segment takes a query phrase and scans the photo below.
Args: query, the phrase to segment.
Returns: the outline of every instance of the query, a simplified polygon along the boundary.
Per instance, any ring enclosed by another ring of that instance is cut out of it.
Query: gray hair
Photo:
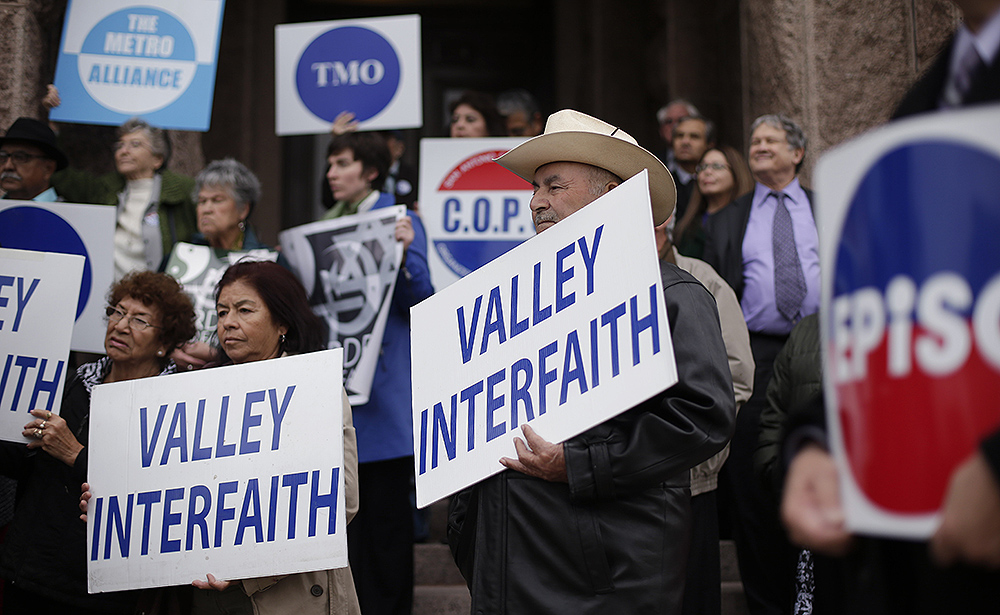
[[[497,108],[501,115],[508,116],[519,111],[524,113],[527,119],[533,118],[535,114],[540,114],[540,108],[534,96],[526,90],[522,89],[512,89],[504,92],[499,95],[497,99]]]
[[[694,105],[685,99],[676,99],[671,101],[662,107],[657,111],[657,120],[659,124],[663,124],[667,117],[668,110],[671,106],[678,105],[683,105],[687,110],[687,115],[694,116],[700,115],[700,113]]]
[[[799,171],[805,158],[805,153],[807,145],[807,139],[801,127],[790,118],[782,114],[770,114],[760,116],[752,123],[750,135],[762,124],[766,124],[774,128],[783,130],[786,134],[786,139],[791,150],[799,149],[803,149],[803,158],[796,166],[796,173]]]
[[[590,193],[594,195],[599,196],[603,194],[604,188],[609,182],[615,182],[619,184],[623,183],[622,178],[612,172],[597,166],[581,163],[588,167],[588,175],[590,182]]]
[[[212,187],[226,190],[236,203],[241,206],[252,210],[253,205],[258,201],[261,195],[261,185],[257,176],[244,165],[232,158],[227,158],[220,160],[212,161],[196,176],[193,197],[196,202],[198,193],[205,187]]]
[[[149,140],[152,153],[157,156],[161,157],[163,161],[157,172],[165,169],[170,158],[172,150],[169,138],[164,130],[153,126],[141,118],[137,117],[133,117],[122,124],[117,130],[117,136],[119,139],[128,134],[136,132],[143,132]]]

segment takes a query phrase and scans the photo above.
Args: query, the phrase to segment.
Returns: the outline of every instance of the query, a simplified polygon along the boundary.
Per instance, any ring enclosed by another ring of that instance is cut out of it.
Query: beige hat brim
[[[517,146],[498,158],[496,162],[529,182],[533,182],[535,171],[541,166],[555,162],[578,162],[605,169],[626,180],[645,169],[649,170],[649,185],[654,224],[658,225],[666,221],[673,212],[676,201],[676,188],[670,172],[658,158],[642,147],[608,135],[579,131],[560,131],[535,137]]]

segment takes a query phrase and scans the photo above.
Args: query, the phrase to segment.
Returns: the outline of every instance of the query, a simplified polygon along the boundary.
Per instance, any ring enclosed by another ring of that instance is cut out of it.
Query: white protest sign
[[[7,248],[80,255],[86,258],[76,308],[76,324],[72,333],[71,350],[104,354],[106,294],[112,283],[114,271],[113,258],[116,212],[114,207],[103,205],[88,205],[57,202],[14,201],[2,199],[0,203],[0,246]]]
[[[535,234],[529,203],[532,195],[532,187],[529,183],[492,161],[525,140],[505,137],[484,139],[421,139],[419,207],[428,238],[428,261],[434,288],[441,289],[503,254]]]
[[[32,418],[28,413],[31,409],[45,409],[58,414],[61,405],[63,386],[68,368],[67,361],[74,318],[74,310],[84,264],[82,256],[7,249],[0,248],[0,371],[0,439],[15,442],[25,442],[22,432],[25,424]]]
[[[345,351],[344,366],[344,380],[351,404],[360,406],[368,401],[403,252],[401,243],[395,240],[395,224],[406,212],[405,206],[392,206],[336,219],[317,222],[286,230],[278,234],[284,253],[302,281],[315,312],[326,320],[330,328],[329,347],[343,347]]]
[[[932,114],[894,122],[829,151],[818,163],[816,176],[820,218],[822,279],[822,332],[826,405],[831,449],[837,462],[848,527],[855,532],[915,540],[928,540],[939,524],[939,511],[954,470],[976,450],[981,440],[1000,428],[1000,292],[1000,145],[1000,105]]]
[[[54,84],[59,88],[62,104],[50,111],[50,119],[56,121],[117,125],[134,116],[141,116],[153,125],[170,129],[207,131],[210,122],[224,0],[85,0],[70,0],[67,7]]]
[[[512,441],[526,421],[545,439],[559,443],[626,410],[675,384],[677,376],[654,239],[647,175],[644,171],[544,232],[441,291],[411,309],[414,457],[418,506],[424,506],[505,469],[497,461],[504,456],[517,457]]]
[[[243,251],[217,251],[209,246],[197,245],[183,242],[176,244],[168,260],[165,272],[179,281],[193,301],[197,320],[197,340],[210,343],[216,333],[217,317],[215,302],[215,286],[230,265],[244,259],[249,260],[276,262],[278,256],[277,252],[265,249],[259,249]]]
[[[88,478],[93,496],[88,507],[88,589],[91,593],[171,585],[183,585],[211,573],[222,579],[242,579],[347,566],[340,367],[343,353],[338,349],[245,364],[97,386],[92,393]]]
[[[363,130],[406,128],[419,128],[422,124],[420,17],[415,15],[280,25],[275,27],[276,77],[276,134],[328,134],[330,125],[341,111],[352,112]]]

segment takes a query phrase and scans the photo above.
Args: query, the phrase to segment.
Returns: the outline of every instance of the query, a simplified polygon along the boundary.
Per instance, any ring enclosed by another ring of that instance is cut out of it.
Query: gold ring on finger
[[[34,434],[37,439],[41,439],[43,438],[44,432],[40,429],[36,429],[34,433]]]

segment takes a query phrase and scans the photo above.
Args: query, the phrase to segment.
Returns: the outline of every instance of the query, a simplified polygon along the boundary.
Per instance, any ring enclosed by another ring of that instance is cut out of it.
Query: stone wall
[[[760,114],[782,112],[800,122],[810,141],[803,173],[806,182],[819,155],[827,149],[886,121],[904,92],[921,73],[958,24],[958,13],[951,3],[940,0],[743,0],[741,7],[741,40],[743,63],[743,121],[746,128]]]

